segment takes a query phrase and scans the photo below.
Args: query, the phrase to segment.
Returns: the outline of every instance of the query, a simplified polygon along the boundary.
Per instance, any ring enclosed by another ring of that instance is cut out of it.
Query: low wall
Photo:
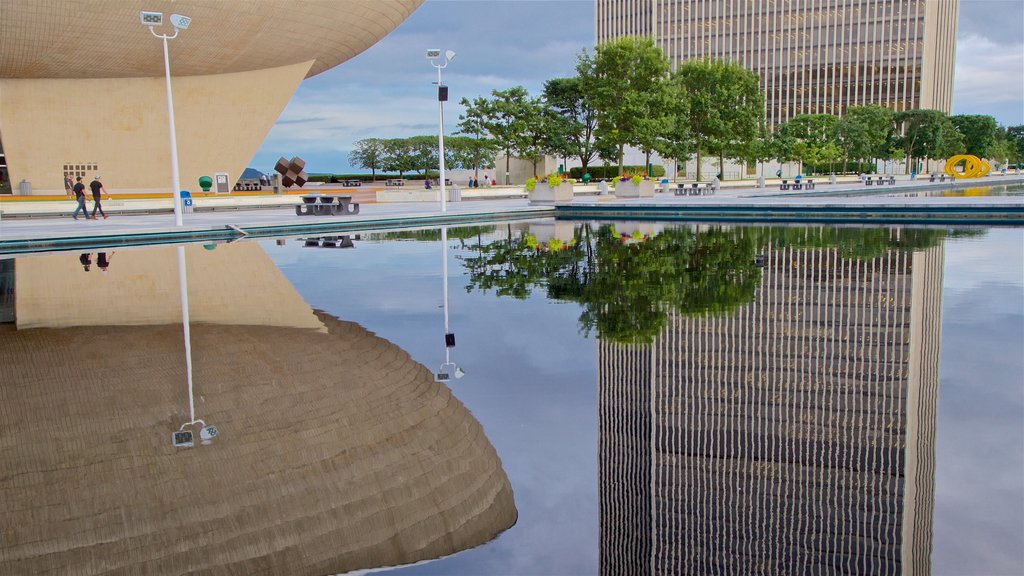
[[[437,189],[386,189],[376,192],[376,200],[378,203],[401,202],[440,202],[439,194],[441,190]]]

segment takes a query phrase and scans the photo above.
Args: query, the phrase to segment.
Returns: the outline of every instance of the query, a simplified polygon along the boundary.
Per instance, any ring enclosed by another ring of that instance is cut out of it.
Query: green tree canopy
[[[759,86],[759,80],[756,74],[734,63],[704,59],[685,62],[675,72],[672,79],[678,93],[687,100],[688,126],[696,147],[698,171],[697,178],[702,180],[700,156],[705,152],[717,155],[721,159],[748,157],[751,152],[748,148],[759,136],[764,119],[764,96]]]
[[[655,138],[667,129],[667,90],[666,83],[670,67],[667,57],[649,38],[624,37],[597,47],[592,58],[584,51],[578,58],[577,71],[584,96],[597,113],[596,138],[604,143],[603,148],[615,148],[620,172],[623,164],[623,151],[626,145],[634,145],[649,150],[653,147]]]
[[[471,101],[465,98],[460,99],[460,103],[464,108],[464,112],[459,116],[458,133],[469,137],[468,141],[461,144],[457,155],[459,166],[465,169],[474,169],[474,178],[479,178],[479,168],[488,168],[492,165],[495,155],[499,149],[498,143],[491,137],[485,125],[485,118],[488,102],[485,98],[478,97]]]
[[[365,169],[370,169],[375,181],[375,175],[377,170],[382,168],[385,162],[386,151],[383,140],[375,138],[368,138],[356,142],[353,150],[349,153],[348,160],[349,164],[353,166]]]
[[[547,81],[544,86],[543,97],[546,104],[563,122],[558,129],[562,135],[560,152],[565,156],[579,159],[584,173],[597,154],[594,138],[597,114],[583,94],[579,76],[570,78],[557,78]]]
[[[844,155],[844,173],[846,169],[846,160],[851,158],[860,161],[866,161],[887,156],[893,142],[894,122],[894,114],[890,109],[875,105],[849,106],[836,124],[836,140]]]
[[[904,111],[896,114],[894,119],[900,135],[894,141],[895,147],[899,148],[907,161],[907,172],[910,171],[915,159],[940,159],[962,151],[962,138],[946,114],[938,110],[919,109]]]
[[[996,141],[996,121],[992,116],[982,115],[954,115],[949,118],[963,138],[963,146],[965,153],[974,155],[980,158],[989,158]]]

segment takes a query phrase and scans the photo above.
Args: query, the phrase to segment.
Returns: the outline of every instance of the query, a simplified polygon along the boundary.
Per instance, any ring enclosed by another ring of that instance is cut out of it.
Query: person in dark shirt
[[[101,181],[100,175],[96,175],[94,179],[90,184],[90,187],[93,195],[94,205],[92,216],[95,220],[97,210],[102,215],[105,220],[108,217],[103,210],[101,204],[101,194],[106,192],[106,191]]]
[[[83,267],[84,271],[88,272],[90,270],[91,262],[91,255],[88,253],[81,253],[79,259],[80,262]]]
[[[89,220],[89,214],[85,204],[85,185],[81,182],[82,178],[80,177],[76,177],[76,183],[73,188],[73,191],[78,204],[73,216],[73,218],[77,221],[79,209],[82,212],[85,219]]]
[[[109,265],[110,261],[113,257],[115,253],[112,251],[109,255],[105,252],[99,252],[97,255],[97,264],[102,272],[107,272]]]

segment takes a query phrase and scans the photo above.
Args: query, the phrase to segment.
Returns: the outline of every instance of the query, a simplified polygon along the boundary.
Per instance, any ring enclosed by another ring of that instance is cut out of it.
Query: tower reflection
[[[600,554],[602,574],[774,574],[813,573],[928,574],[930,569],[943,258],[942,245],[915,251],[891,251],[869,260],[846,259],[837,248],[767,248],[763,256],[763,278],[753,301],[728,314],[685,316],[673,311],[653,343],[630,345],[601,340],[598,345],[600,453]]]

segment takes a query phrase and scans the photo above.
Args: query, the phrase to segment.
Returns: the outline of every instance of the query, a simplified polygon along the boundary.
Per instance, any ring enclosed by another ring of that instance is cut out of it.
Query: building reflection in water
[[[0,456],[4,471],[0,476],[0,573],[75,572],[183,573],[194,572],[322,574],[405,564],[441,557],[487,542],[515,523],[517,515],[511,487],[495,451],[477,421],[433,374],[396,346],[357,325],[311,310],[256,243],[239,243],[208,249],[187,247],[188,287],[197,410],[222,430],[215,443],[191,449],[173,448],[168,434],[188,418],[175,248],[118,251],[117,262],[107,274],[83,274],[76,253],[19,258],[14,267],[16,290],[14,324],[0,324]]]
[[[892,251],[871,260],[844,259],[836,248],[770,249],[763,255],[763,279],[754,301],[727,315],[686,317],[670,312],[669,323],[651,344],[625,345],[602,341],[598,343],[600,453],[600,557],[602,574],[832,574],[836,573],[929,574],[930,566],[943,255],[941,245],[921,251]]]

